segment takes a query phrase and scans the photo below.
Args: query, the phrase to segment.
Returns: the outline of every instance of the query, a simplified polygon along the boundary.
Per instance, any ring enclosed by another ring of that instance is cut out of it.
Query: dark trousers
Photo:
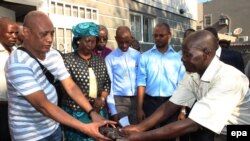
[[[198,131],[184,135],[179,137],[179,140],[182,141],[225,141],[223,140],[216,140],[215,137],[215,133],[212,131],[204,127],[203,128],[198,130]],[[186,107],[186,111],[187,115],[188,116],[192,108],[190,108]],[[220,136],[220,135],[217,137],[223,137],[225,136]]]
[[[119,119],[124,118],[122,117],[128,116],[130,124],[135,124],[139,123],[137,121],[136,110],[137,104],[137,100],[136,96],[114,96],[115,101],[116,105],[115,104],[116,108],[116,109],[118,113]]]
[[[164,103],[169,100],[170,97],[153,97],[146,94],[145,94],[143,106],[144,114],[145,112],[146,117],[148,117],[154,113],[157,109],[159,107]],[[161,127],[172,122],[175,122],[177,119],[179,112],[179,111],[175,113],[158,125],[153,128],[154,129]],[[173,140],[164,140],[167,141],[175,141],[175,139],[171,139]]]
[[[8,106],[7,102],[4,102],[0,101],[0,141],[11,141],[10,132],[9,133],[8,117]]]
[[[214,141],[214,137],[215,133],[208,129],[204,128],[203,129],[199,129],[199,130],[190,134],[190,141]]]
[[[195,132],[190,134],[190,141],[227,141],[227,136],[225,135],[220,134],[216,134],[212,131],[206,128],[202,128],[204,129],[201,129]]]
[[[221,135],[215,134],[214,141],[227,141],[227,135],[225,135],[219,134]]]

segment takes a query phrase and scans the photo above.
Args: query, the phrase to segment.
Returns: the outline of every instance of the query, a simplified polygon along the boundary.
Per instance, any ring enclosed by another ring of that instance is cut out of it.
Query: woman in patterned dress
[[[110,88],[110,81],[104,59],[91,53],[95,47],[97,42],[97,38],[99,33],[99,26],[92,22],[83,22],[85,23],[80,23],[75,26],[73,26],[72,31],[74,35],[72,44],[74,52],[66,54],[64,56],[65,65],[71,75],[73,79],[80,88],[85,95],[89,100],[93,107],[94,107],[95,111],[105,118],[108,118],[108,113],[106,108],[102,108],[106,105],[106,97],[108,96]],[[92,122],[88,114],[82,109],[71,99],[64,94],[62,106],[64,110],[77,119],[85,123],[89,123]],[[64,127],[64,130],[66,141],[90,141],[94,140],[94,139],[77,131],[73,129],[68,127]]]

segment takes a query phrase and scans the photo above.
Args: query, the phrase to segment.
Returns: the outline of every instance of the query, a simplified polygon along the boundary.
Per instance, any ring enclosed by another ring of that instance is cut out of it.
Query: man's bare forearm
[[[130,136],[132,141],[146,141],[144,140],[150,141],[166,139],[170,139],[175,138],[182,135],[192,132],[193,132],[199,129],[200,127],[201,126],[197,123],[188,118],[186,119],[181,121],[177,121],[166,125],[160,128],[159,128],[152,130],[140,133],[136,133],[135,135]]]

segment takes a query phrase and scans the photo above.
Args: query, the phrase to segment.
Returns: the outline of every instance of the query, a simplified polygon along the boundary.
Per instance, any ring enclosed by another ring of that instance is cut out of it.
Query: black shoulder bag
[[[58,106],[61,106],[62,101],[63,93],[62,87],[59,80],[55,79],[55,78],[51,72],[45,67],[41,64],[39,60],[37,60],[37,58],[32,55],[30,51],[29,52],[26,48],[22,47],[17,48],[27,53],[31,57],[37,61],[41,68],[48,81],[55,87],[57,93],[58,99]]]

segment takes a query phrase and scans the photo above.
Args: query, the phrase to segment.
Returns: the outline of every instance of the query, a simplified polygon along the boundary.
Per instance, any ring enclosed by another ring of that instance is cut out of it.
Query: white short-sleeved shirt
[[[59,124],[55,121],[45,116],[34,108],[24,97],[42,89],[47,97],[53,104],[57,104],[57,96],[56,91],[52,84],[50,84],[36,60],[32,58],[25,52],[18,49],[10,55],[5,68],[8,88],[9,114],[9,122],[12,140],[19,141],[30,141],[39,140],[44,138],[50,135],[58,128]],[[46,54],[46,60],[40,61],[58,80],[64,80],[70,76],[65,67],[61,55],[56,50],[52,49]]]
[[[0,101],[7,101],[7,86],[5,74],[4,68],[7,61],[9,57],[9,52],[5,49],[1,43],[0,44],[0,55],[1,59],[0,64]],[[13,49],[12,47],[11,49]]]
[[[186,74],[185,78],[180,83],[177,89],[174,93],[170,100],[172,102],[178,105],[182,105],[190,107],[194,105],[192,109],[189,115],[189,118],[203,126],[213,131],[218,134],[226,134],[226,125],[243,125],[250,124],[250,95],[248,86],[249,86],[248,78],[242,73],[233,67],[223,63],[224,62],[219,61],[218,57],[214,57],[211,63],[201,78],[197,73]],[[196,99],[198,101],[194,104],[194,103]]]

